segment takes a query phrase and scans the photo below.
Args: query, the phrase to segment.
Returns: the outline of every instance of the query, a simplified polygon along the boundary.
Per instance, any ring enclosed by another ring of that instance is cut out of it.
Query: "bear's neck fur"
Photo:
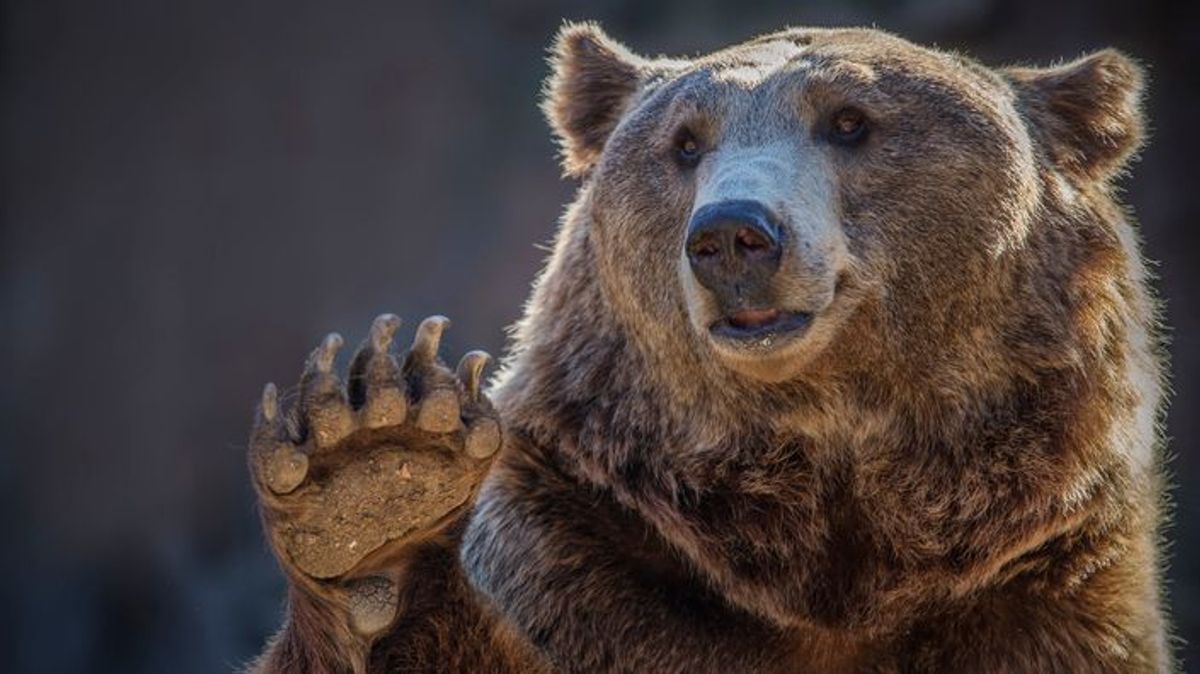
[[[493,396],[507,419],[523,420],[514,432],[559,458],[580,480],[598,486],[641,515],[730,600],[778,624],[884,627],[923,604],[961,595],[1017,577],[1074,584],[1132,548],[1139,563],[1153,563],[1146,512],[1130,512],[1129,491],[1157,489],[1151,449],[1161,387],[1152,333],[1153,313],[1132,231],[1105,188],[1067,184],[1047,171],[1027,253],[996,265],[987,303],[995,312],[972,323],[941,320],[916,342],[888,343],[910,335],[889,326],[884,298],[864,303],[836,354],[843,368],[817,363],[811,376],[772,386],[741,379],[691,347],[663,353],[606,296],[591,236],[588,185],[566,215],[552,256],[536,286]],[[1101,528],[1129,532],[1096,545],[1088,533]],[[678,335],[677,343],[694,346],[693,336]],[[965,307],[979,298],[959,297]]]

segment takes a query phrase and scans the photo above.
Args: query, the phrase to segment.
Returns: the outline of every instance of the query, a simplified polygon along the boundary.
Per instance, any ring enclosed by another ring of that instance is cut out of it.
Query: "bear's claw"
[[[447,433],[458,428],[460,414],[459,385],[454,376],[446,367],[437,361],[437,354],[442,334],[450,324],[449,319],[442,316],[435,316],[424,319],[418,328],[404,368],[416,386],[415,394],[422,400],[417,413],[416,424],[419,429],[434,433]]]
[[[480,395],[481,379],[482,372],[491,359],[490,355],[485,352],[477,350],[469,352],[462,357],[456,369],[456,373],[459,380],[466,388],[467,401],[477,401]]]
[[[501,444],[501,427],[493,407],[481,390],[483,369],[490,358],[480,350],[467,353],[453,372],[438,357],[439,342],[450,321],[437,315],[421,322],[408,355],[400,360],[390,348],[401,319],[390,313],[375,318],[367,337],[353,357],[345,384],[333,366],[344,340],[333,332],[307,358],[295,406],[282,411],[274,384],[265,386],[251,440],[251,465],[262,503],[267,529],[281,561],[318,580],[346,576],[368,555],[390,542],[400,540],[436,525],[468,499],[486,467],[479,460],[493,455]]]
[[[347,399],[345,388],[333,368],[334,361],[344,342],[338,333],[330,333],[310,355],[301,379],[300,396],[300,421],[302,432],[316,450],[322,450],[335,446],[353,430],[355,425]]]
[[[306,476],[308,467],[308,457],[286,441],[284,427],[278,412],[278,394],[274,383],[268,383],[264,388],[260,405],[254,440],[252,444],[255,454],[254,459],[256,467],[267,487],[276,494],[286,494],[298,487]]]
[[[349,400],[352,406],[359,411],[364,425],[369,428],[380,428],[399,423],[405,419],[408,411],[408,403],[404,384],[395,356],[390,352],[393,336],[402,321],[393,314],[383,314],[375,319],[368,336],[352,360],[349,378]]]
[[[419,325],[415,334],[408,358],[409,362],[425,364],[432,363],[436,360],[442,334],[450,325],[449,319],[443,316],[437,315],[425,318]]]

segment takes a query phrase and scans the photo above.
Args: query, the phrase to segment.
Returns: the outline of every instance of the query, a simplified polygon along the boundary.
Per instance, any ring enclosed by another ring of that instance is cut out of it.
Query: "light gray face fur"
[[[834,302],[837,279],[847,262],[846,246],[836,211],[832,172],[817,149],[802,140],[780,140],[763,144],[733,145],[716,149],[697,172],[697,196],[691,214],[708,205],[737,200],[760,202],[781,218],[784,232],[781,266],[774,280],[773,302],[768,306],[751,306],[746,309],[776,309],[813,314],[815,328],[823,313]],[[722,317],[711,293],[698,283],[685,253],[681,250],[679,271],[692,327],[708,340],[710,324]],[[733,348],[719,340],[712,340],[714,350],[733,366],[766,358],[772,361],[793,360],[805,350],[808,340],[803,338],[782,342],[766,337],[751,349]]]
[[[806,63],[799,61],[783,61],[777,68],[747,67],[721,73],[708,105],[721,109],[719,128],[709,128],[705,155],[694,171],[695,197],[688,219],[706,206],[733,201],[759,202],[778,217],[783,229],[780,269],[773,278],[769,303],[740,307],[755,310],[773,309],[811,314],[814,320],[802,336],[766,336],[752,344],[733,345],[710,336],[710,325],[724,317],[712,293],[698,282],[684,249],[680,249],[678,273],[692,327],[726,365],[755,378],[771,380],[790,378],[830,339],[839,313],[829,311],[836,301],[839,278],[850,262],[838,211],[836,175],[827,155],[829,148],[814,137],[814,121],[802,105]],[[795,105],[781,106],[779,101],[796,101]]]

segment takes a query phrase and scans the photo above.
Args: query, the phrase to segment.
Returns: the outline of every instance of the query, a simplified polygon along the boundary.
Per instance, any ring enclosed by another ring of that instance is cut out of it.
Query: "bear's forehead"
[[[997,94],[1004,96],[1005,87],[994,72],[960,55],[926,48],[881,31],[870,29],[792,29],[779,33],[767,35],[696,58],[666,62],[662,77],[651,90],[661,106],[650,106],[643,114],[663,114],[669,118],[690,110],[714,113],[744,108],[749,113],[778,106],[780,101],[805,99],[816,110],[839,100],[873,108],[877,111],[896,109],[905,105],[950,106],[981,111],[994,111]]]
[[[697,60],[696,66],[710,70],[717,80],[744,84],[750,86],[755,85],[783,69],[797,69],[807,65],[804,60],[805,48],[791,40],[781,39],[749,43],[725,50]]]
[[[876,69],[917,75],[925,73],[944,77],[949,71],[961,71],[966,63],[961,59],[925,48],[893,35],[873,29],[802,29],[798,28],[767,35],[686,61],[686,70],[690,72],[704,71],[715,81],[732,83],[751,88],[772,78],[792,74],[802,77],[835,74],[856,74],[867,80],[873,79]]]

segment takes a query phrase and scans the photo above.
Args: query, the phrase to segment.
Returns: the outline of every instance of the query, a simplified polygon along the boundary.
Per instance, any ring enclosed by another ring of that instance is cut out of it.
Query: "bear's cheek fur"
[[[988,301],[1006,288],[1006,276],[1015,254],[1024,247],[1040,191],[1027,132],[1014,115],[994,114],[985,124],[900,128],[868,154],[836,164],[842,223],[852,264],[849,282],[879,305],[878,317],[891,342],[887,351],[911,354],[915,345],[925,352],[955,334],[995,325],[978,311],[979,306],[1002,306],[1006,303]],[[849,330],[845,337],[879,341],[879,334]]]
[[[620,148],[611,154],[622,157],[617,170],[605,171],[602,165],[592,186],[589,225],[601,281],[607,298],[635,331],[644,326],[653,332],[680,335],[689,328],[678,273],[694,191],[692,183],[679,173],[677,168],[644,146],[623,155]]]

